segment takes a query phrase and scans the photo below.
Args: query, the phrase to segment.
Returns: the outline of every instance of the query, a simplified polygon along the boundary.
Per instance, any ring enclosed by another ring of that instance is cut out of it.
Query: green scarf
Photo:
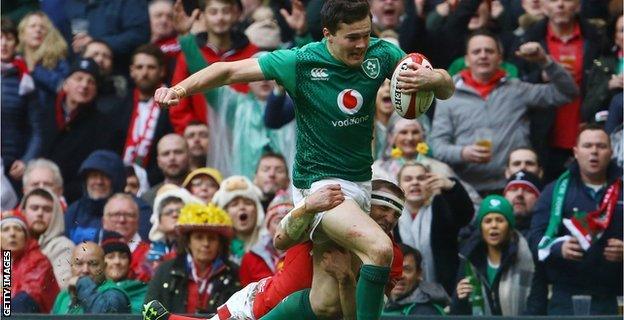
[[[550,254],[551,247],[555,244],[564,240],[564,238],[556,238],[556,236],[562,223],[563,209],[564,202],[570,178],[570,173],[567,169],[557,180],[553,192],[553,199],[551,205],[551,213],[548,226],[544,235],[538,245],[538,259],[543,262]]]

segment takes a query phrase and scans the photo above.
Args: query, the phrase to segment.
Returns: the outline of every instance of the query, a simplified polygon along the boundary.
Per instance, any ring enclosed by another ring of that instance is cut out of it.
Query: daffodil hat
[[[176,231],[181,234],[193,231],[202,231],[215,232],[229,239],[233,237],[234,233],[233,224],[231,219],[226,211],[211,203],[206,205],[195,203],[189,203],[182,208],[176,224]]]

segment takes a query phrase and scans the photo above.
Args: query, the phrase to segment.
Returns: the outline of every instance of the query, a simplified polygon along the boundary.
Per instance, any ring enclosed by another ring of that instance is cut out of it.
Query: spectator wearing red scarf
[[[534,85],[514,79],[508,79],[500,68],[502,60],[502,51],[500,43],[494,35],[486,31],[478,31],[471,35],[467,43],[466,62],[469,68],[454,77],[456,92],[450,99],[438,102],[430,136],[434,156],[452,167],[461,179],[472,185],[481,195],[502,191],[506,182],[504,174],[507,156],[513,150],[521,146],[529,145],[529,124],[526,117],[530,107],[555,107],[570,101],[576,96],[578,89],[571,76],[559,65],[553,63],[538,43],[528,43],[519,48],[517,54],[528,61],[539,64],[544,72],[551,78],[551,82],[543,85]],[[477,145],[478,131],[484,128],[490,129],[490,147]]]
[[[158,300],[167,309],[175,313],[215,313],[218,307],[224,303],[233,294],[241,288],[238,279],[238,271],[235,265],[228,260],[228,253],[229,243],[234,233],[230,217],[224,210],[214,205],[186,204],[181,210],[176,228],[180,235],[178,239],[177,256],[173,259],[162,263],[149,283],[145,301]]]
[[[1,132],[1,155],[6,174],[10,179],[14,189],[19,190],[18,184],[24,172],[26,163],[30,160],[39,156],[43,145],[41,126],[41,114],[36,95],[34,81],[28,70],[26,63],[20,56],[16,56],[16,48],[18,43],[17,30],[10,20],[3,18],[1,24],[0,58],[1,62],[1,115],[2,119]]]

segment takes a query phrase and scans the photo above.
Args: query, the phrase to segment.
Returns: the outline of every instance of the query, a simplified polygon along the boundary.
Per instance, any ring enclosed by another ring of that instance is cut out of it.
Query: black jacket
[[[491,286],[487,279],[487,249],[479,228],[462,248],[459,256],[461,260],[457,273],[456,284],[466,277],[465,270],[467,262],[475,268],[475,273],[485,288],[483,295],[484,299],[488,300],[492,315],[502,315],[499,294],[499,284],[502,276],[516,261],[518,250],[519,233],[514,232],[510,229],[512,233],[511,238],[507,245],[503,248],[499,270]],[[472,309],[468,298],[462,299],[458,299],[456,290],[454,288],[451,304],[451,314],[456,315],[472,315]]]
[[[621,188],[613,216],[610,224],[601,237],[584,252],[582,261],[572,261],[563,258],[561,252],[562,241],[556,244],[551,248],[550,254],[544,262],[548,280],[555,289],[566,291],[572,294],[603,294],[613,296],[622,295],[623,267],[622,262],[610,262],[605,259],[603,252],[609,238],[623,239],[623,223],[622,190]],[[562,218],[571,218],[574,208],[583,211],[590,212],[599,207],[602,195],[597,200],[592,198],[580,177],[580,171],[577,161],[570,166],[570,179],[564,200]],[[536,254],[539,243],[547,228],[551,214],[551,207],[556,181],[546,186],[534,208],[529,242],[532,251]],[[610,186],[618,177],[622,178],[622,170],[613,162],[608,166],[607,177],[607,182]],[[560,225],[558,233],[554,236],[559,237],[570,234],[564,225]]]
[[[432,204],[431,241],[436,277],[436,282],[441,284],[449,295],[454,291],[455,279],[457,268],[459,263],[457,255],[458,251],[458,235],[460,228],[469,223],[473,216],[474,212],[474,206],[469,196],[463,186],[457,180],[453,179],[456,183],[452,189],[443,192],[439,195],[434,197]],[[398,229],[395,227],[394,234],[398,243],[402,243]]]
[[[147,292],[145,298],[146,303],[155,299],[162,303],[165,308],[173,313],[187,313],[186,307],[188,296],[188,285],[190,270],[187,266],[186,254],[178,254],[175,259],[164,262],[159,267],[149,283]],[[195,313],[215,313],[218,307],[223,304],[235,293],[241,288],[238,278],[238,269],[224,257],[222,265],[212,272],[208,288],[211,288],[208,304],[206,310],[196,310]]]
[[[601,57],[593,61],[591,68],[588,72],[585,91],[585,95],[581,107],[582,120],[585,122],[595,122],[595,114],[600,111],[608,110],[612,99],[615,94],[622,91],[622,89],[609,90],[608,83],[612,75],[617,74],[617,64],[618,62],[617,53],[612,53]]]
[[[75,117],[64,128],[59,128],[56,122],[56,104],[55,97],[50,96],[44,108],[44,144],[43,157],[51,160],[59,166],[64,183],[64,194],[69,204],[78,199],[82,194],[82,180],[78,174],[78,170],[85,159],[94,151],[100,149],[110,149],[111,144],[108,135],[110,127],[110,119],[96,110],[93,104],[80,106]]]

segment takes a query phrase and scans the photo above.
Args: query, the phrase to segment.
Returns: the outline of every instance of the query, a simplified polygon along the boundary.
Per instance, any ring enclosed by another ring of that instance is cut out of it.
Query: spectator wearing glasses
[[[202,204],[202,200],[192,195],[185,189],[170,184],[166,184],[158,190],[154,205],[154,209],[150,221],[152,225],[149,235],[149,239],[151,242],[147,258],[148,263],[153,272],[159,266],[161,262],[174,254],[177,248],[178,237],[175,228],[181,209],[185,204],[193,203]]]
[[[119,192],[123,192],[126,180],[123,163],[120,157],[111,151],[105,150],[97,150],[92,153],[82,164],[78,173],[84,182],[83,196],[70,205],[65,216],[65,235],[75,243],[79,243],[83,241],[96,241],[98,234],[98,230],[102,228],[102,218],[104,206],[111,195]],[[135,198],[140,210],[139,231],[142,237],[146,238],[150,228],[149,219],[151,208],[141,200]]]
[[[104,207],[104,213],[102,219],[102,230],[99,238],[103,240],[103,233],[107,231],[113,231],[121,234],[131,250],[131,261],[129,278],[140,280],[147,283],[151,277],[151,270],[143,265],[149,248],[149,243],[145,242],[138,233],[139,225],[139,208],[134,198],[130,195],[122,193],[118,193],[109,198]]]
[[[190,192],[190,193],[199,198],[206,204],[212,202],[213,196],[218,190],[223,179],[221,173],[216,169],[208,167],[202,167],[194,170],[188,174],[181,186]]]

